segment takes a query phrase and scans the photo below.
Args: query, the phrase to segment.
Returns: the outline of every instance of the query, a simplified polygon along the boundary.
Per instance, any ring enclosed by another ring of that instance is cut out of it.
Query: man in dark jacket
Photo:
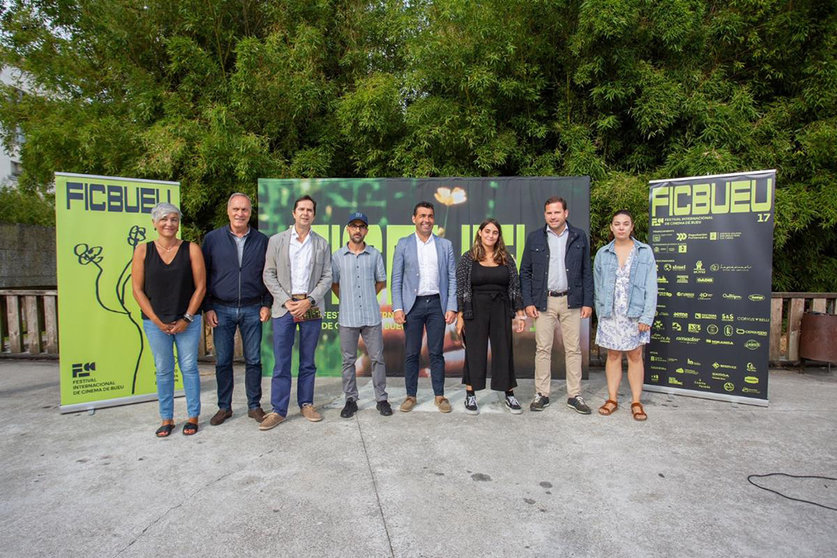
[[[250,198],[244,193],[234,193],[229,197],[227,211],[231,224],[212,231],[205,238],[202,246],[207,272],[207,292],[204,300],[205,320],[214,330],[214,338],[219,411],[210,419],[210,424],[219,425],[232,415],[234,336],[237,327],[240,331],[246,365],[245,374],[245,388],[248,401],[248,416],[261,423],[265,415],[260,405],[262,376],[260,350],[262,335],[262,323],[269,319],[272,299],[262,280],[268,239],[265,235],[249,227],[252,208]]]
[[[565,353],[567,392],[568,396],[567,405],[582,414],[591,414],[581,394],[581,370],[580,327],[581,319],[591,317],[593,302],[593,282],[588,238],[583,231],[569,224],[566,200],[553,196],[546,201],[544,214],[546,223],[544,228],[534,231],[527,236],[520,272],[523,302],[527,316],[535,319],[536,346],[535,367],[535,379],[536,395],[530,406],[531,411],[542,411],[549,403],[551,379],[551,354],[556,322],[560,322]]]

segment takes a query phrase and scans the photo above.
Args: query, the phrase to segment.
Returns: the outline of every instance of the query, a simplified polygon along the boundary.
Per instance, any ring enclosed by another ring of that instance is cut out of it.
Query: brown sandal
[[[619,406],[617,401],[609,399],[598,409],[599,414],[604,416],[608,416],[617,410]],[[611,405],[611,407],[608,406]]]
[[[633,416],[634,420],[639,421],[645,421],[647,418],[647,414],[646,414],[642,405],[640,402],[635,402],[631,404],[631,409]]]

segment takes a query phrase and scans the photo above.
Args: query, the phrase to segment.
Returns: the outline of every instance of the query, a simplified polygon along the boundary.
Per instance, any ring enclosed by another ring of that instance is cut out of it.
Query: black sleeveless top
[[[167,265],[161,258],[153,241],[146,244],[144,291],[149,300],[154,311],[162,322],[171,323],[183,317],[187,310],[189,302],[195,290],[190,255],[190,244],[187,240],[182,242],[172,262]],[[149,319],[143,312],[142,319]]]
[[[507,266],[501,265],[491,267],[482,265],[475,260],[472,264],[471,277],[472,292],[492,293],[497,292],[506,294],[508,290],[509,280],[509,271]]]

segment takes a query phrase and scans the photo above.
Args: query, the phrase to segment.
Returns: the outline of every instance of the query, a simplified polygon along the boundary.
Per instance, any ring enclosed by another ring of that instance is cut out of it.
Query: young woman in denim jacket
[[[607,348],[606,375],[609,398],[599,410],[600,414],[608,416],[618,409],[618,390],[622,375],[622,354],[627,355],[628,365],[627,374],[632,396],[631,410],[634,420],[643,421],[648,418],[640,401],[644,376],[642,346],[650,341],[650,329],[655,315],[657,299],[657,283],[656,264],[652,249],[648,245],[638,241],[632,237],[634,226],[633,218],[627,210],[619,210],[613,215],[610,227],[614,240],[598,250],[594,262],[595,308],[598,316],[597,345]]]

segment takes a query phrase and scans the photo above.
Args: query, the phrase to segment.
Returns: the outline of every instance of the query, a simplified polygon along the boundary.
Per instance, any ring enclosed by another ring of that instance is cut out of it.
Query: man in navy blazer
[[[397,244],[393,258],[391,286],[392,292],[392,304],[395,322],[404,326],[405,334],[405,354],[404,373],[407,396],[399,408],[403,412],[409,412],[415,407],[418,381],[418,368],[423,334],[426,329],[431,369],[431,377],[436,405],[443,414],[451,411],[450,403],[444,396],[444,367],[443,344],[446,325],[454,322],[456,315],[456,287],[454,254],[451,242],[432,233],[435,222],[434,205],[423,200],[415,206],[412,218],[416,228],[415,234],[401,238]]]
[[[567,221],[568,211],[566,200],[556,196],[546,200],[544,207],[545,226],[530,233],[527,237],[520,272],[522,296],[526,314],[535,320],[536,353],[535,358],[535,381],[536,395],[530,406],[530,411],[543,411],[550,403],[549,399],[551,383],[551,354],[556,324],[560,324],[565,352],[567,405],[578,413],[588,415],[592,413],[581,395],[582,357],[580,346],[580,320],[591,317],[593,302],[593,280],[588,239],[584,231],[573,226]]]

